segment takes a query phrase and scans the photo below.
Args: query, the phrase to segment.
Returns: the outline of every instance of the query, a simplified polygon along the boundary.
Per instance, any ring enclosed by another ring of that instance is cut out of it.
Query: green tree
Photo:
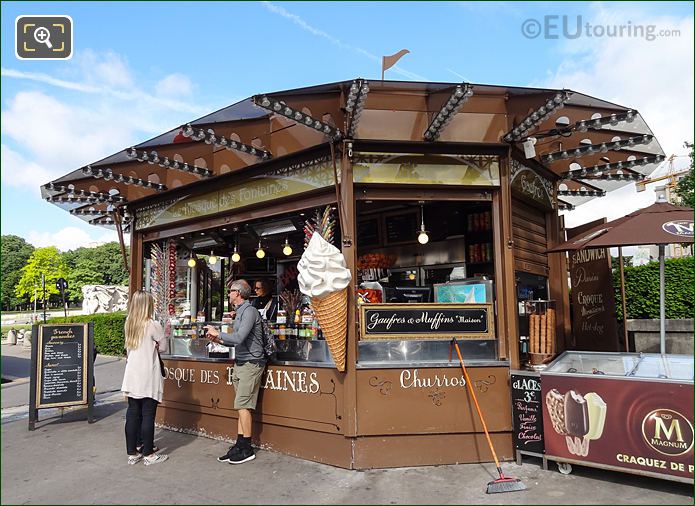
[[[45,274],[46,292],[47,295],[59,295],[59,291],[56,287],[56,282],[60,277],[67,278],[69,273],[68,267],[57,248],[53,247],[36,248],[28,260],[26,265],[21,269],[21,277],[15,288],[15,292],[18,297],[29,297],[32,302],[34,299],[34,290],[36,285],[38,288],[37,298],[41,298],[42,294],[41,274]]]
[[[695,153],[694,144],[686,142],[685,147],[690,149],[690,172],[679,180],[675,189],[674,192],[680,198],[683,205],[693,208],[695,208],[695,177],[694,173],[695,167]]]
[[[1,274],[2,278],[0,287],[1,303],[2,308],[6,310],[14,309],[19,304],[28,302],[28,299],[20,299],[15,296],[15,288],[21,277],[21,270],[26,264],[34,250],[33,246],[20,237],[15,235],[2,235],[0,239]]]
[[[108,285],[127,285],[129,280],[129,273],[125,270],[119,244],[114,241],[94,248],[87,248],[83,247],[63,253],[63,257],[70,271],[67,279],[69,286],[69,299],[76,301],[82,301],[82,286],[91,284]]]

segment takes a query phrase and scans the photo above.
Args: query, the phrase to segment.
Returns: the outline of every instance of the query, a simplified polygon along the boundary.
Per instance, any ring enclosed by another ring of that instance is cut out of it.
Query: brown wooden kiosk
[[[562,240],[558,209],[578,204],[652,171],[664,154],[638,112],[572,91],[466,84],[355,80],[261,95],[247,99],[78,170],[41,187],[45,199],[92,223],[130,232],[131,291],[144,287],[156,294],[159,316],[171,334],[164,399],[157,422],[165,427],[217,438],[235,438],[236,420],[230,376],[234,364],[228,350],[210,348],[200,334],[202,322],[223,320],[228,279],[271,280],[274,296],[284,299],[296,288],[297,262],[302,253],[305,223],[330,205],[337,223],[334,241],[351,269],[345,371],[339,372],[314,320],[283,306],[270,325],[277,334],[278,359],[267,368],[253,437],[261,447],[320,462],[353,469],[485,461],[492,460],[456,360],[449,362],[450,337],[458,338],[495,445],[502,457],[513,459],[509,370],[520,367],[530,355],[550,356],[564,349],[569,323],[565,256],[544,253]],[[528,324],[524,300],[554,300],[555,317]]]

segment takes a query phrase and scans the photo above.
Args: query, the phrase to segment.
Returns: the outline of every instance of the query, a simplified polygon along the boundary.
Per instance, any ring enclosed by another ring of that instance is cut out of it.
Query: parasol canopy
[[[630,246],[654,244],[659,245],[660,283],[660,353],[665,354],[665,303],[664,248],[666,244],[694,242],[694,219],[693,208],[681,207],[665,202],[658,202],[648,207],[636,211],[616,220],[601,224],[588,230],[578,238],[574,238],[548,250],[550,252],[572,251],[587,248],[597,248]],[[622,249],[621,251],[621,287],[624,286],[624,273],[622,267]],[[623,313],[624,326],[626,322],[627,315]]]
[[[638,210],[623,217],[597,226],[587,231],[580,237],[574,238],[548,250],[548,252],[570,251],[585,248],[592,248],[613,247],[693,242],[693,208],[681,207],[668,203],[657,202],[648,207]]]

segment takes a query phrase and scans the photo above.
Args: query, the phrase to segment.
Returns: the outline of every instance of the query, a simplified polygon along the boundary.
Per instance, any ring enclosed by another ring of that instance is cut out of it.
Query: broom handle
[[[501,468],[495,451],[484,419],[471,383],[466,369],[463,360],[457,341],[453,339],[454,344],[457,352],[467,385],[474,401],[477,412],[482,423],[489,447],[491,451],[498,470]]]

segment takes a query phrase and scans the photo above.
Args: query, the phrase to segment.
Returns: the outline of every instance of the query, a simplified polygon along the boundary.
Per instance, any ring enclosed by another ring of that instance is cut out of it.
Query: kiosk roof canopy
[[[112,227],[114,209],[129,223],[128,205],[211,178],[284,159],[335,141],[354,140],[358,147],[377,142],[401,143],[404,150],[420,142],[433,152],[483,145],[511,147],[516,157],[537,168],[542,167],[555,176],[559,203],[566,206],[578,205],[652,173],[665,158],[663,150],[638,111],[571,90],[514,87],[482,84],[367,80],[357,79],[256,95],[209,114],[67,174],[42,186],[42,197],[93,224]]]

